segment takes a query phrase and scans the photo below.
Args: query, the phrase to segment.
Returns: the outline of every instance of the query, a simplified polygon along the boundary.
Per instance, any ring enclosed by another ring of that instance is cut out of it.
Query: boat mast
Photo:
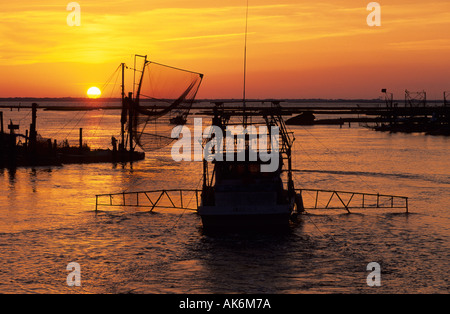
[[[140,94],[141,89],[144,75],[146,64],[147,66],[147,55],[144,56],[140,55],[136,55],[136,57],[140,57],[144,58],[144,61],[142,69],[141,77],[139,82],[138,89],[135,96],[135,100],[136,106],[139,104],[139,100]]]
[[[133,113],[134,101],[132,98],[133,96],[131,92],[129,92],[129,95],[127,100],[128,110],[128,116],[129,114],[128,121],[128,125],[129,141],[129,145],[130,161],[132,160],[133,144]]]
[[[136,118],[135,111],[136,111],[138,106],[139,106],[139,98],[142,84],[145,71],[145,68],[147,64],[147,55],[144,56],[140,55],[135,55],[135,65],[136,63],[136,57],[140,57],[144,58],[144,62],[142,68],[141,75],[138,87],[138,88],[133,100],[130,92],[129,99],[129,128],[130,144],[129,142],[130,148],[130,159],[131,161],[131,156],[134,150],[132,136],[133,138],[133,129],[135,121],[132,120]],[[136,66],[134,69],[135,73],[136,71]]]
[[[122,151],[125,147],[125,133],[126,113],[125,94],[125,73],[124,75],[125,69],[125,63],[121,63],[122,73],[122,81],[121,90],[122,106],[121,125],[121,142],[120,147]]]
[[[248,10],[249,4],[248,0],[247,0],[246,19],[245,32],[245,36],[244,55],[244,73],[243,92],[243,124],[244,128],[247,127],[247,123],[246,104],[246,69],[247,49],[247,41],[248,21]]]

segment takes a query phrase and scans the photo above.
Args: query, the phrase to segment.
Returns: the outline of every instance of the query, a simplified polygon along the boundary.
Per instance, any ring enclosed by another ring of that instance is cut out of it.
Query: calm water
[[[168,148],[148,155],[144,161],[125,166],[118,164],[68,165],[53,168],[39,167],[32,169],[0,170],[0,293],[282,293],[448,293],[450,284],[450,213],[450,138],[421,135],[379,133],[354,125],[340,128],[336,126],[290,127],[296,138],[294,149],[294,169],[305,171],[295,173],[296,187],[330,189],[410,196],[410,215],[405,215],[402,210],[360,210],[350,215],[341,212],[309,211],[287,235],[250,235],[234,234],[213,237],[202,234],[200,218],[194,212],[178,210],[158,210],[152,213],[134,209],[103,209],[95,215],[95,194],[166,188],[200,188],[201,162],[172,162]],[[119,123],[118,111],[100,111],[72,113],[38,111],[38,129],[41,135],[77,143],[78,128],[83,127],[85,140],[93,147],[110,146],[110,135],[118,135]],[[67,265],[71,262],[80,263],[82,287],[69,288],[66,283]],[[370,261],[381,264],[381,287],[371,287],[366,285],[367,265]],[[27,110],[15,111],[3,110],[6,119],[21,124],[21,132],[28,128],[30,116]]]

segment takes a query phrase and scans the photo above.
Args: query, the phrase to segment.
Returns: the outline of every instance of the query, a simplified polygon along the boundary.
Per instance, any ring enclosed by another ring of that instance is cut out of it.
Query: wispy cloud
[[[234,33],[230,34],[222,34],[202,35],[198,36],[180,37],[176,38],[162,39],[156,41],[161,42],[167,42],[178,41],[195,40],[199,40],[197,39],[203,40],[218,39],[228,37],[244,36],[246,34],[244,33]]]
[[[432,51],[439,50],[450,50],[450,39],[444,38],[442,39],[434,39],[424,40],[410,41],[406,41],[391,43],[388,45],[393,49],[398,50],[411,51],[420,50],[418,51],[434,50]]]
[[[221,57],[227,53],[224,47],[242,44],[244,27],[245,5],[237,1],[231,1],[222,6],[205,1],[196,0],[188,5],[182,1],[153,1],[107,0],[82,3],[82,26],[69,28],[66,23],[67,12],[59,0],[51,0],[43,4],[32,1],[11,2],[2,4],[3,13],[0,17],[0,63],[6,64],[41,62],[104,62],[134,51],[145,51],[186,56],[205,55]],[[302,2],[287,0],[281,4],[274,1],[266,1],[261,5],[251,5],[249,19],[249,35],[253,43],[262,45],[282,43],[291,44],[293,49],[301,49],[294,43],[334,39],[352,39],[351,44],[358,48],[358,40],[364,36],[374,34],[374,30],[365,24],[367,13],[364,6],[347,5],[347,1],[325,2],[306,1]],[[425,5],[421,2],[409,4],[382,5],[382,27],[376,30],[377,35],[385,34],[386,46],[396,49],[442,49],[449,43],[441,41],[442,31],[441,26],[447,27],[450,22],[450,10],[448,1],[435,1]],[[408,34],[408,28],[428,25],[426,33]],[[415,40],[408,38],[398,39],[402,35],[419,37]]]

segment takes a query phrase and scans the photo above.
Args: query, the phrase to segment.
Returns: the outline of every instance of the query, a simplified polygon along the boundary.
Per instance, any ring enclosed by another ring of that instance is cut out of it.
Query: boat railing
[[[201,190],[191,189],[165,189],[162,190],[127,192],[108,194],[102,194],[96,195],[96,202],[95,211],[97,212],[99,207],[140,207],[149,208],[150,212],[157,208],[175,209],[196,210],[200,204]]]
[[[408,205],[408,197],[382,194],[339,191],[331,190],[307,189],[295,189],[296,194],[300,196],[303,201],[303,206],[305,210],[332,209],[345,209],[349,214],[351,209],[405,209],[407,214],[409,210]]]

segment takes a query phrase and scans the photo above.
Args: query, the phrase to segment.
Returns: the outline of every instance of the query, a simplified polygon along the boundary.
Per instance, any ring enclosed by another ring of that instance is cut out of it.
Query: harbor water
[[[0,293],[258,293],[291,294],[314,293],[450,293],[450,137],[419,134],[382,133],[353,124],[347,125],[289,126],[295,137],[293,156],[294,179],[296,187],[409,196],[409,214],[403,209],[366,209],[347,211],[308,210],[287,233],[206,235],[202,231],[200,217],[193,211],[173,209],[157,209],[153,211],[133,208],[101,208],[95,213],[95,195],[99,194],[163,189],[201,189],[202,162],[176,162],[171,158],[170,147],[147,153],[145,160],[129,164],[106,163],[11,169],[0,169]],[[78,129],[83,127],[83,139],[93,148],[111,147],[111,135],[119,138],[120,112],[104,110],[74,112],[38,110],[37,130],[42,137],[78,143]],[[11,119],[24,132],[30,125],[30,110],[15,110],[3,109],[5,124]],[[66,279],[70,272],[66,268],[71,261],[80,264],[81,287],[69,287]],[[379,286],[369,286],[367,264],[377,262],[381,269]]]

